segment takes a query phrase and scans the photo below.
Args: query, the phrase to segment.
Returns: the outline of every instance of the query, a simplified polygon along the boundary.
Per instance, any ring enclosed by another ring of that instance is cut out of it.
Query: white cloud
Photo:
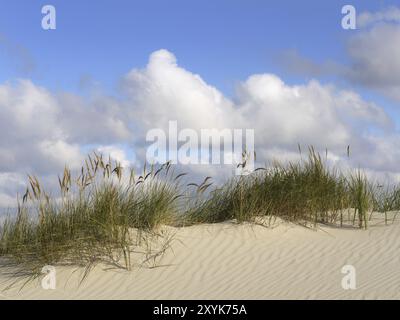
[[[44,140],[49,140],[56,141],[63,138],[63,133],[61,129],[57,124],[59,113],[56,101],[45,89],[36,86],[28,80],[21,80],[16,85],[8,84],[0,85],[0,125],[2,129],[2,134],[0,137],[0,148],[2,151],[2,157],[5,161],[0,164],[0,170],[15,169],[24,169],[43,168],[41,163],[45,157],[40,146]]]
[[[263,74],[253,75],[239,85],[234,97],[228,98],[216,88],[207,83],[199,76],[179,66],[174,55],[166,50],[159,50],[152,54],[145,68],[132,70],[123,79],[123,98],[105,96],[90,100],[66,93],[57,95],[26,80],[13,84],[0,84],[0,124],[4,130],[0,140],[0,175],[24,175],[31,172],[44,175],[44,181],[50,181],[66,163],[78,167],[84,154],[82,150],[92,147],[121,162],[125,166],[134,164],[126,147],[130,146],[139,159],[144,159],[146,131],[153,128],[168,128],[168,120],[177,120],[179,129],[189,128],[197,130],[211,128],[249,128],[255,130],[256,148],[259,160],[266,161],[282,157],[294,159],[298,156],[297,142],[304,146],[313,145],[323,150],[329,148],[329,160],[339,162],[344,160],[347,145],[351,145],[354,156],[352,166],[361,165],[374,172],[388,170],[393,174],[398,174],[395,164],[400,155],[396,150],[398,134],[394,131],[392,123],[382,108],[372,102],[366,101],[354,91],[340,90],[331,85],[324,85],[315,80],[299,85],[289,85],[274,74]],[[5,201],[14,191],[8,188],[9,180],[0,180],[0,194]],[[227,174],[222,168],[211,167],[213,174]],[[205,166],[192,169],[204,175]]]
[[[281,55],[279,61],[286,70],[293,73],[311,77],[330,76],[334,76],[348,81],[353,85],[355,84],[374,91],[397,102],[400,102],[400,8],[396,7],[390,7],[381,11],[373,12],[363,12],[358,17],[357,24],[359,28],[355,31],[347,34],[349,37],[345,45],[348,63],[333,62],[329,60],[319,63],[302,56],[295,50],[284,51]]]
[[[152,54],[145,69],[131,71],[125,78],[124,87],[130,98],[128,113],[130,121],[141,127],[137,135],[143,140],[146,131],[152,128],[167,128],[169,120],[177,120],[179,128],[254,128],[263,144],[297,144],[296,138],[299,142],[342,147],[351,141],[350,137],[354,131],[348,122],[356,122],[362,126],[369,124],[380,126],[390,126],[390,121],[383,110],[374,104],[363,101],[359,95],[351,91],[338,91],[332,86],[324,86],[314,80],[305,85],[289,86],[276,76],[271,74],[261,74],[251,76],[238,86],[237,95],[233,100],[226,97],[215,88],[210,86],[198,76],[178,66],[175,57],[165,49]],[[316,132],[325,132],[325,135],[315,135]]]
[[[18,181],[24,181],[27,174],[34,174],[40,176],[44,181],[48,181],[47,185],[52,185],[51,178],[57,181],[55,175],[67,164],[71,169],[80,168],[84,155],[80,148],[88,144],[110,143],[128,141],[129,133],[124,124],[124,117],[118,113],[109,99],[103,98],[101,103],[94,105],[76,96],[68,95],[56,95],[41,87],[37,86],[28,80],[21,80],[14,83],[6,83],[0,86],[0,126],[2,130],[0,137],[0,175],[20,175]],[[15,200],[16,191],[22,192],[21,183],[13,184],[15,188],[9,189],[10,180],[0,179],[0,194],[3,201],[0,206],[10,206],[10,196]]]
[[[355,81],[363,84],[369,86],[384,90],[391,87],[400,87],[400,25],[380,24],[367,31],[363,31],[351,38],[348,44],[348,52],[352,62],[349,72],[349,77]]]
[[[130,99],[130,107],[128,111],[131,120],[143,128],[166,128],[169,120],[175,120],[190,128],[196,129],[209,127],[216,128],[222,128],[229,127],[235,114],[232,103],[215,88],[208,84],[198,75],[190,72],[178,66],[174,55],[166,50],[160,50],[151,54],[147,67],[141,70],[135,69],[128,73],[124,80],[125,91]]]
[[[247,127],[255,127],[259,145],[288,146],[294,147],[298,143],[318,146],[323,148],[328,147],[332,149],[342,149],[347,145],[352,143],[355,136],[361,137],[360,132],[366,129],[368,125],[374,125],[378,127],[387,127],[391,122],[382,109],[371,103],[363,101],[361,97],[354,92],[337,90],[332,86],[323,86],[318,81],[314,80],[305,85],[290,86],[274,75],[265,74],[263,75],[253,75],[239,87],[239,99],[240,111],[246,121]]]
[[[71,145],[64,141],[60,140],[42,140],[38,145],[39,152],[47,159],[45,163],[54,163],[55,168],[56,166],[62,164],[68,164],[69,168],[75,169],[79,168],[82,164],[84,159],[81,153],[80,148],[78,144]]]
[[[78,96],[66,93],[57,96],[58,107],[60,111],[59,121],[64,133],[66,139],[74,143],[85,144],[99,143],[106,144],[112,143],[116,141],[130,141],[132,137],[125,121],[125,112],[122,108],[121,102],[113,98],[106,96],[97,96],[91,100],[87,101]]]
[[[252,75],[240,88],[239,100],[241,105],[240,110],[246,119],[247,125],[255,128],[258,143],[261,139],[267,145],[292,145],[297,142],[327,145],[344,145],[349,139],[349,132],[340,119],[335,109],[333,97],[327,88],[323,88],[318,82],[314,81],[305,86],[288,86],[280,79],[273,75]],[[315,136],[315,132],[321,132],[328,129],[324,135]]]
[[[123,149],[119,147],[114,145],[109,145],[111,146],[99,146],[97,149],[98,152],[104,155],[106,159],[109,157],[113,160],[117,161],[122,167],[127,168],[132,166],[133,165],[132,161],[128,158],[126,153]]]
[[[375,12],[371,12],[373,13],[367,11],[360,14],[357,18],[357,25],[362,28],[378,23],[383,22],[400,22],[400,9],[394,6],[392,6],[380,11]]]
[[[400,7],[390,7],[381,11],[373,12],[365,12],[359,15],[358,20],[358,25],[362,28],[348,39],[347,50],[350,64],[345,72],[340,73],[354,83],[363,85],[368,88],[372,89],[397,102],[400,102]]]
[[[129,97],[129,105],[133,106],[128,111],[130,122],[136,124],[138,140],[136,146],[138,153],[143,155],[139,148],[143,146],[143,137],[146,131],[153,128],[167,128],[168,120],[178,120],[178,128],[250,128],[255,129],[257,153],[267,160],[277,157],[278,153],[296,155],[298,142],[304,146],[313,145],[324,150],[328,148],[331,159],[342,159],[346,154],[346,146],[351,144],[353,151],[359,154],[361,158],[354,158],[353,166],[358,166],[360,159],[367,168],[371,150],[375,152],[372,132],[393,132],[394,128],[393,123],[383,109],[374,103],[366,101],[356,92],[349,90],[339,90],[332,85],[323,85],[316,80],[300,85],[287,85],[277,75],[267,74],[252,75],[238,86],[236,95],[230,99],[196,75],[178,66],[175,57],[164,49],[151,54],[148,65],[144,69],[131,71],[125,78],[124,87]],[[375,162],[370,165],[377,170],[385,170],[383,154],[382,163]]]

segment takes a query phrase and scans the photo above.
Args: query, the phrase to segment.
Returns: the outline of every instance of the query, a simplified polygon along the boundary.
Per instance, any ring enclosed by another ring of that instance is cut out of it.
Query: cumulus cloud
[[[303,56],[295,50],[288,50],[281,53],[278,61],[285,70],[295,74],[299,74],[303,76],[314,77],[334,76],[340,79],[345,79],[348,83],[369,89],[391,99],[396,102],[400,102],[400,8],[396,7],[390,7],[381,11],[373,12],[363,12],[357,18],[357,30],[348,34],[349,36],[344,46],[347,57],[346,63],[327,60],[322,62],[317,62]]]
[[[136,136],[140,138],[134,146],[140,155],[140,148],[143,144],[145,132],[153,128],[167,129],[169,120],[177,120],[179,129],[190,128],[196,129],[207,128],[250,128],[255,130],[257,152],[267,160],[276,156],[279,152],[288,154],[297,152],[297,143],[330,149],[332,159],[345,156],[346,145],[352,145],[357,152],[370,151],[373,142],[368,138],[372,131],[393,132],[394,128],[393,123],[383,109],[374,103],[366,101],[356,92],[349,90],[340,90],[331,85],[323,85],[316,80],[300,85],[289,85],[274,74],[263,74],[253,75],[239,84],[235,95],[230,98],[226,97],[219,91],[205,82],[201,77],[179,66],[174,55],[166,50],[160,50],[151,55],[147,66],[143,69],[134,69],[124,79],[124,89],[127,94],[130,107],[126,117],[139,129]],[[376,165],[374,169],[381,170],[385,167]]]
[[[347,75],[352,81],[370,87],[377,89],[397,99],[395,92],[400,89],[400,25],[390,24],[381,24],[373,27],[370,30],[364,31],[350,38],[348,45],[348,53],[351,60],[351,65]]]
[[[132,133],[127,126],[125,119],[125,111],[120,101],[108,96],[97,96],[90,101],[87,101],[78,96],[67,93],[57,95],[60,113],[60,123],[67,140],[75,143],[84,144],[109,144],[117,141],[130,141],[132,138]]]
[[[15,85],[7,84],[0,86],[0,125],[2,129],[2,134],[0,137],[0,147],[3,151],[1,156],[3,161],[0,162],[0,170],[4,170],[11,169],[10,166],[22,169],[30,169],[34,166],[42,167],[40,163],[47,157],[42,151],[46,151],[46,147],[43,143],[51,140],[56,141],[63,138],[63,133],[57,124],[57,120],[59,112],[56,101],[49,92],[42,88],[36,86],[29,81],[24,80]]]
[[[230,99],[215,88],[207,84],[201,77],[178,66],[175,57],[164,49],[151,54],[147,67],[141,70],[134,69],[125,78],[124,87],[129,96],[131,107],[127,112],[132,123],[141,127],[142,135],[151,128],[167,128],[169,120],[177,120],[180,128],[255,128],[261,137],[279,144],[293,144],[294,135],[301,141],[317,141],[322,145],[343,145],[347,143],[352,132],[350,124],[358,123],[362,126],[368,124],[384,127],[390,125],[390,121],[384,111],[373,103],[365,102],[357,93],[350,91],[338,91],[332,86],[324,86],[314,79],[305,85],[292,86],[286,85],[277,75],[267,74],[252,75],[238,86],[236,96]],[[316,138],[314,132],[328,132]]]
[[[372,172],[393,171],[395,167],[393,159],[399,159],[396,150],[396,141],[399,137],[391,120],[382,108],[374,103],[363,100],[359,94],[348,90],[339,90],[332,85],[323,85],[314,79],[307,84],[290,86],[286,84],[277,76],[269,74],[252,76],[240,85],[238,95],[238,111],[242,114],[247,127],[254,128],[256,133],[256,149],[261,159],[270,160],[294,160],[299,159],[299,153],[297,149],[297,143],[301,144],[304,148],[313,145],[320,151],[328,149],[328,161],[339,166],[347,166],[368,168]],[[347,160],[346,149],[347,145],[351,145],[352,157]],[[380,144],[387,137],[391,138],[384,143],[387,147],[384,151]]]
[[[362,28],[378,23],[385,22],[400,22],[400,9],[394,6],[392,6],[383,10],[375,12],[369,12],[367,11],[360,14],[357,18],[357,25]]]
[[[351,143],[354,137],[360,137],[360,132],[366,129],[368,125],[379,127],[385,127],[390,126],[391,122],[385,112],[374,104],[366,102],[357,94],[353,92],[336,90],[333,86],[323,86],[317,80],[312,80],[308,84],[291,86],[287,85],[275,75],[265,74],[261,75],[253,75],[239,87],[239,109],[248,127],[254,127],[257,131],[257,136],[261,139],[260,144],[293,146],[295,138],[299,143],[316,145],[322,147],[341,148]]]
[[[190,72],[178,66],[174,55],[166,50],[160,50],[151,54],[147,66],[143,70],[134,69],[125,76],[123,86],[132,106],[129,112],[130,119],[135,120],[144,127],[154,127],[165,128],[169,120],[175,120],[190,128],[196,129],[209,127],[214,128],[223,128],[231,126],[235,114],[232,102],[214,87],[208,84],[198,75]]]
[[[10,190],[9,180],[0,179],[0,193],[7,206],[11,196],[15,199],[16,192],[21,190],[22,181],[28,173],[40,175],[46,180],[49,176],[58,173],[67,163],[70,168],[75,169],[81,165],[84,155],[81,148],[88,144],[113,143],[129,139],[129,132],[124,126],[121,115],[117,118],[118,110],[114,109],[112,103],[105,98],[98,104],[85,103],[81,98],[70,95],[60,95],[54,94],[28,80],[21,80],[14,83],[6,83],[0,86],[0,126],[2,130],[0,137],[0,175],[8,176],[17,174],[19,183],[13,183]]]
[[[126,166],[137,165],[126,148],[131,148],[139,159],[144,159],[144,152],[147,146],[145,139],[147,131],[153,128],[167,129],[169,120],[177,120],[179,129],[189,128],[194,129],[250,128],[255,130],[255,146],[259,157],[266,161],[278,158],[294,159],[298,157],[297,144],[310,145],[329,150],[329,159],[333,162],[343,161],[347,145],[351,145],[354,154],[352,166],[361,165],[374,172],[387,170],[397,175],[394,163],[400,155],[391,149],[397,146],[397,134],[390,119],[381,107],[372,102],[366,101],[354,91],[337,89],[334,85],[324,85],[315,79],[304,84],[290,85],[274,74],[256,74],[239,83],[235,95],[229,98],[199,76],[179,66],[174,55],[166,50],[160,50],[151,54],[147,65],[141,69],[133,69],[123,77],[122,93],[119,97],[99,96],[88,100],[70,93],[55,94],[26,80],[0,85],[0,123],[4,132],[0,139],[0,200],[8,201],[26,173],[33,172],[44,176],[47,182],[67,163],[71,166],[78,167],[87,150],[95,149],[108,155]],[[227,174],[222,167],[208,167],[208,171],[221,176]],[[206,168],[201,166],[196,168],[199,174],[206,174]],[[10,179],[14,179],[16,187],[10,188]]]
[[[132,166],[133,164],[131,160],[133,159],[129,159],[124,149],[118,146],[112,145],[108,145],[110,146],[101,146],[97,147],[97,151],[101,154],[105,155],[107,157],[108,155],[112,159],[118,162],[122,167],[127,168]]]
[[[347,46],[347,52],[350,62],[344,72],[338,73],[354,83],[372,89],[381,94],[397,102],[400,100],[400,8],[392,6],[383,10],[375,12],[363,12],[358,16],[357,21],[358,31],[348,39]]]
[[[3,160],[0,164],[0,170],[5,170],[11,166],[27,170],[34,170],[40,173],[59,168],[66,162],[74,164],[74,159],[79,160],[80,146],[85,144],[114,142],[129,139],[129,131],[124,127],[123,116],[117,116],[118,108],[113,108],[113,104],[104,99],[94,107],[92,104],[83,102],[81,98],[70,95],[56,95],[41,87],[34,85],[30,80],[22,80],[14,84],[9,84],[0,85],[0,124],[2,131],[0,138],[0,147],[4,152],[0,153]]]
[[[361,26],[368,26],[368,28],[361,28],[360,31],[350,38],[347,45],[347,50],[351,63],[345,75],[352,83],[360,84],[376,91],[397,102],[400,102],[400,8],[392,7],[382,11],[371,13],[367,12],[360,15],[358,21]]]

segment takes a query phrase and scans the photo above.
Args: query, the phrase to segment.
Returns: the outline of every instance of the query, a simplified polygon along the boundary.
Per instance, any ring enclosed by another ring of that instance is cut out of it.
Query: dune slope
[[[385,226],[380,222],[368,230],[342,229],[323,227],[316,231],[282,222],[275,228],[267,228],[258,225],[223,223],[212,225],[203,225],[176,229],[175,242],[155,268],[143,267],[128,271],[116,269],[110,270],[97,266],[83,283],[79,286],[80,270],[64,267],[57,267],[57,286],[55,290],[44,290],[38,281],[31,282],[20,291],[18,286],[2,292],[0,298],[5,299],[332,299],[400,299],[400,224]],[[356,290],[344,290],[340,284],[345,275],[341,273],[342,266],[352,264],[356,269]],[[1,283],[6,279],[3,274],[0,279]]]

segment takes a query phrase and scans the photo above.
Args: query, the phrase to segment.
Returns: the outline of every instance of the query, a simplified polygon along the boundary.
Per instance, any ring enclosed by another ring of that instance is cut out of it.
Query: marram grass
[[[400,209],[400,188],[395,186],[390,188],[371,183],[360,169],[347,175],[326,165],[319,154],[310,147],[308,158],[297,163],[280,164],[276,163],[266,168],[258,168],[251,175],[234,177],[221,186],[213,187],[212,177],[207,177],[200,183],[183,183],[187,178],[186,173],[176,174],[170,163],[144,170],[139,177],[132,171],[127,174],[119,164],[95,153],[87,158],[78,176],[74,178],[67,167],[59,178],[60,196],[53,197],[45,191],[36,177],[30,176],[28,187],[19,204],[16,214],[5,220],[0,228],[0,256],[1,266],[15,275],[28,275],[31,279],[39,276],[44,265],[68,265],[85,267],[84,277],[94,265],[98,263],[129,269],[138,262],[132,260],[133,253],[141,249],[145,254],[145,260],[154,263],[169,247],[172,240],[171,236],[163,236],[162,225],[181,226],[205,223],[216,223],[230,220],[239,222],[254,222],[260,217],[269,224],[277,218],[310,227],[325,223],[340,227],[349,223],[360,228],[367,228],[372,211],[385,213],[385,223],[388,223],[387,212]],[[158,241],[162,243],[154,251],[154,245]]]
[[[15,217],[7,218],[0,229],[0,254],[3,266],[17,270],[17,274],[30,274],[34,277],[40,275],[42,267],[46,265],[67,265],[84,266],[88,271],[98,262],[128,269],[132,267],[131,253],[160,235],[159,226],[163,224],[173,224],[177,214],[177,207],[179,179],[173,178],[171,167],[168,163],[155,171],[145,172],[138,179],[132,171],[129,181],[123,181],[122,169],[118,163],[105,162],[102,156],[94,154],[94,159],[89,157],[77,178],[73,179],[69,170],[65,169],[62,177],[59,178],[60,198],[53,198],[44,191],[37,178],[29,176],[29,184]],[[148,250],[145,255],[148,259],[153,253]],[[157,174],[163,174],[163,179],[158,179]],[[158,252],[157,257],[167,248],[163,247],[162,252]],[[165,243],[169,243],[168,236]]]

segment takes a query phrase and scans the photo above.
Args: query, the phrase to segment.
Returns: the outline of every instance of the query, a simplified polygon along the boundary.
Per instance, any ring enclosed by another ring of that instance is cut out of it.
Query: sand
[[[316,231],[288,223],[281,223],[273,229],[251,224],[237,225],[230,223],[194,226],[178,229],[169,228],[176,233],[172,247],[155,268],[143,267],[128,271],[119,269],[107,270],[102,266],[97,266],[80,286],[81,270],[64,267],[57,267],[56,290],[44,290],[39,280],[30,283],[20,291],[20,286],[1,293],[0,299],[400,299],[400,223],[385,226],[381,221],[366,231],[347,228],[341,229],[325,226]],[[342,279],[346,275],[341,272],[343,265],[353,265],[356,271],[356,289],[343,290]],[[6,278],[1,275],[0,282]]]

